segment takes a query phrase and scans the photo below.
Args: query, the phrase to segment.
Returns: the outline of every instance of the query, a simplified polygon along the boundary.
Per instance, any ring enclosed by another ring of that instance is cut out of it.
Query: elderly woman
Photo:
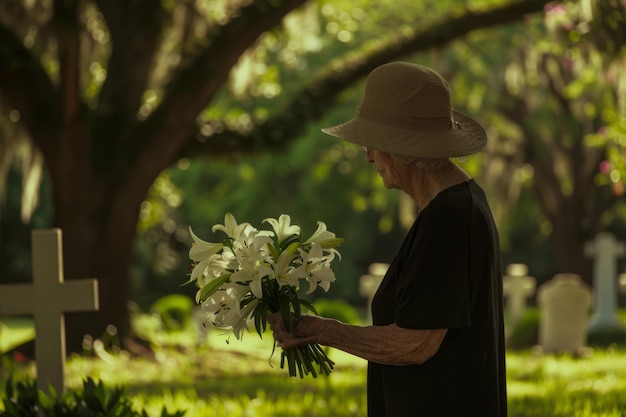
[[[486,133],[478,123],[469,117],[452,110],[448,83],[432,69],[410,63],[394,62],[376,68],[368,77],[359,113],[349,121],[322,131],[363,146],[366,161],[374,164],[387,188],[396,188],[410,195],[418,209],[418,215],[377,291],[372,304],[373,326],[356,326],[316,316],[304,315],[292,333],[287,333],[279,316],[270,316],[270,323],[279,346],[286,349],[309,343],[320,343],[358,356],[368,361],[368,415],[374,417],[429,416],[463,416],[504,417],[507,413],[502,308],[501,267],[497,232],[487,200],[479,185],[462,169],[448,159],[481,151],[486,143]]]

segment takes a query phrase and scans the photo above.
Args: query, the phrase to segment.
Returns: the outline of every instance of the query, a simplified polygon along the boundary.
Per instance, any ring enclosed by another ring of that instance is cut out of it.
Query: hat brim
[[[345,123],[321,129],[325,133],[351,142],[360,145],[394,154],[425,158],[444,158],[464,156],[479,152],[486,146],[487,136],[485,129],[474,119],[457,111],[453,111],[453,117],[455,124],[460,123],[460,128],[455,127],[445,130],[428,130],[422,131],[408,129],[372,122],[358,115]]]

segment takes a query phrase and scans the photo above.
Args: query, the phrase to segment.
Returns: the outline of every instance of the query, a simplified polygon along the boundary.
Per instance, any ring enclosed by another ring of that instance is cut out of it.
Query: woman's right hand
[[[278,342],[278,346],[286,350],[305,345],[319,343],[323,344],[322,339],[322,335],[327,329],[330,323],[335,320],[312,315],[302,314],[296,325],[295,319],[292,315],[291,332],[287,331],[284,324],[282,315],[277,312],[268,316],[268,320],[270,327],[274,335],[274,339]]]

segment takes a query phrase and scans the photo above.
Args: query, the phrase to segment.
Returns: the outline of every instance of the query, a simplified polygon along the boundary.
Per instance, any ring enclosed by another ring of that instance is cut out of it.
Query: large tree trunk
[[[577,210],[573,209],[571,205],[566,205],[557,215],[552,217],[553,234],[554,246],[556,251],[557,263],[560,272],[565,273],[572,273],[579,274],[585,283],[591,287],[593,279],[592,274],[592,270],[593,264],[591,259],[585,255],[584,247],[586,243],[593,238],[592,232],[585,224],[581,224],[581,219]]]
[[[54,226],[62,228],[63,239],[65,274],[66,279],[97,278],[99,285],[100,310],[96,312],[70,314],[67,318],[67,344],[69,352],[81,352],[83,335],[88,334],[95,338],[101,338],[109,326],[113,325],[122,339],[130,335],[130,322],[127,304],[131,298],[130,289],[130,274],[134,240],[140,205],[148,189],[150,181],[139,182],[132,180],[108,181],[94,175],[88,162],[81,162],[85,166],[75,165],[75,171],[56,172],[52,177],[55,208]],[[89,137],[83,137],[83,143],[89,143]],[[72,193],[62,192],[70,188]],[[115,167],[111,167],[111,171],[115,173]]]
[[[597,213],[598,207],[593,201],[596,190],[592,180],[575,173],[570,174],[573,184],[573,191],[571,195],[564,195],[560,180],[555,173],[554,166],[555,162],[547,155],[539,155],[537,149],[527,149],[527,160],[534,168],[536,175],[533,184],[534,193],[540,206],[552,225],[552,235],[556,256],[556,262],[559,272],[579,274],[585,283],[591,286],[593,281],[592,272],[592,260],[585,256],[584,245],[593,238],[600,228],[601,220]],[[589,159],[596,159],[597,155],[589,155]],[[528,146],[532,146],[533,140],[528,140]],[[589,176],[594,177],[592,172]]]

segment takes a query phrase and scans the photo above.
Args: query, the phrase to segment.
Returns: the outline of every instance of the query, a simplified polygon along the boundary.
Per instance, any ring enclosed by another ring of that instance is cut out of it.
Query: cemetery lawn
[[[330,350],[329,355],[336,363],[335,371],[328,377],[288,378],[285,369],[280,369],[279,353],[275,351],[270,364],[271,338],[269,332],[261,341],[256,334],[246,334],[242,343],[232,337],[228,345],[218,330],[209,335],[207,346],[195,347],[181,335],[162,338],[153,358],[132,356],[122,352],[95,349],[92,357],[70,357],[67,367],[67,384],[69,388],[81,387],[83,378],[90,377],[102,381],[109,387],[122,386],[137,408],[146,410],[150,416],[159,416],[164,405],[169,411],[186,410],[186,417],[295,416],[366,416],[365,386],[366,382],[365,362],[336,350]],[[529,351],[509,352],[507,356],[509,411],[510,417],[621,417],[626,409],[626,347],[595,350],[586,358],[573,358],[569,355],[539,356]],[[18,379],[22,379],[33,373],[32,364],[24,366],[8,361],[6,355],[0,373],[0,382],[4,387],[9,371]],[[174,339],[180,343],[175,346],[169,344]]]

